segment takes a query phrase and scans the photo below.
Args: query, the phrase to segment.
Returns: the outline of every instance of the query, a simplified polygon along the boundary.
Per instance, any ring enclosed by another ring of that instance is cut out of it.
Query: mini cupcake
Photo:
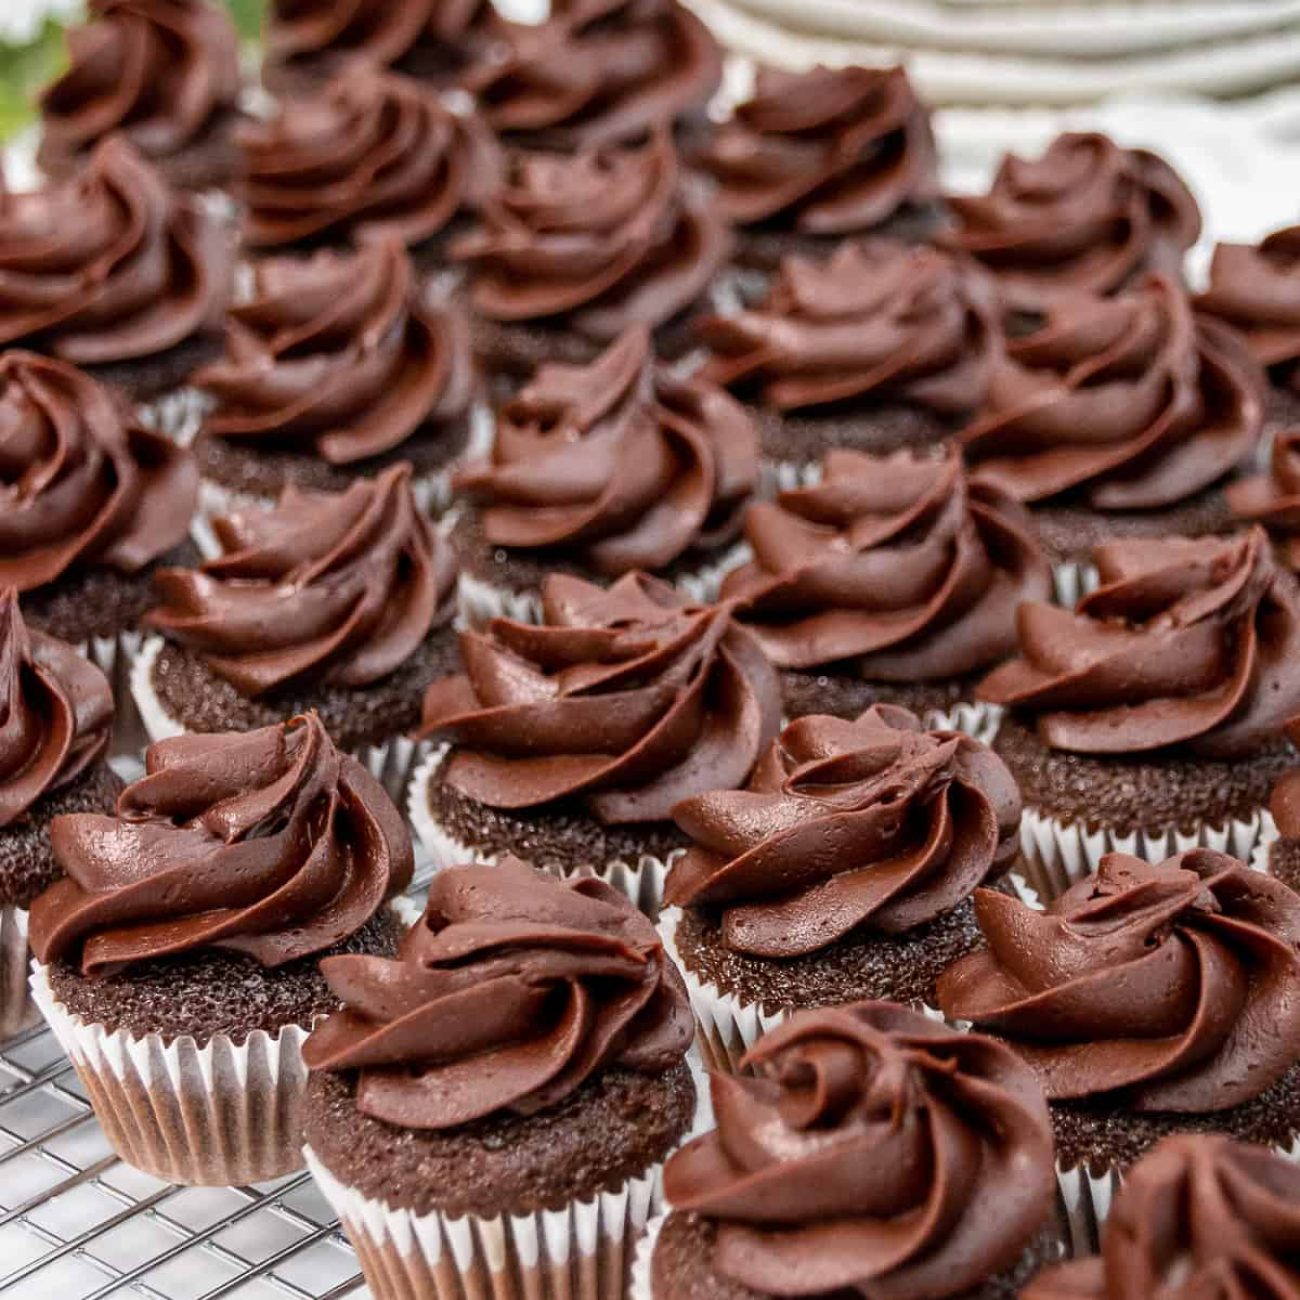
[[[456,574],[453,556],[413,498],[409,466],[397,464],[374,480],[358,480],[340,494],[287,489],[274,507],[252,507],[212,521],[221,553],[194,569],[166,569],[155,575],[159,602],[145,622],[164,637],[147,642],[133,668],[132,687],[142,717],[153,739],[188,732],[249,731],[309,710],[318,716],[337,744],[365,759],[373,772],[403,789],[415,749],[405,735],[419,722],[421,695],[430,684],[454,670],[458,662],[450,623],[455,606]]]
[[[1129,1171],[1101,1228],[1101,1252],[1045,1269],[1021,1294],[1024,1300],[1151,1300],[1191,1300],[1211,1296],[1284,1296],[1300,1292],[1300,1172],[1293,1159],[1256,1146],[1213,1135],[1167,1137]]]
[[[316,967],[319,956],[347,952],[391,957],[404,929],[388,901],[408,884],[413,867],[409,832],[383,790],[356,761],[335,750],[318,719],[310,715],[248,734],[182,737],[153,745],[146,751],[146,775],[121,793],[115,817],[83,812],[61,816],[51,826],[55,858],[66,873],[31,905],[32,994],[75,1067],[108,1138],[122,1159],[153,1176],[179,1183],[241,1186],[277,1177],[302,1166],[299,1108],[306,1075],[300,1046],[315,1020],[340,1005]]]
[[[669,1159],[663,1177],[671,1214],[652,1228],[638,1254],[630,1300],[686,1300],[690,1297],[773,1300],[777,1297],[889,1297],[895,1300],[1008,1300],[1044,1261],[1060,1254],[1050,1223],[1054,1186],[1050,1127],[1044,1100],[1031,1072],[1010,1051],[988,1038],[954,1031],[908,1009],[881,1002],[863,1002],[845,1008],[805,1012],[763,1039],[746,1060],[758,1077],[713,1076],[711,1086],[718,1129],[697,1138]]]
[[[729,253],[731,238],[725,222],[693,178],[685,177],[671,136],[659,129],[645,145],[627,148],[589,147],[573,155],[519,152],[508,159],[504,183],[483,206],[481,226],[454,243],[451,256],[468,266],[472,304],[480,318],[477,349],[492,372],[521,380],[546,360],[585,365],[634,323],[651,328],[660,356],[679,357],[692,343],[691,318],[711,305],[711,288]]]
[[[1266,870],[1300,893],[1300,768],[1291,766],[1279,777],[1269,797],[1268,809],[1277,831],[1277,838],[1259,845],[1251,863]],[[1284,729],[1293,746],[1300,747],[1300,717],[1289,719]]]
[[[979,676],[1016,651],[1015,612],[1021,601],[1047,599],[1051,575],[1026,510],[998,489],[968,482],[958,453],[922,457],[904,451],[880,458],[853,451],[828,451],[818,483],[782,492],[775,503],[757,503],[745,513],[745,531],[754,559],[725,576],[722,591],[781,673],[787,717],[824,712],[851,719],[876,702],[901,704],[942,724],[981,734],[996,727],[997,711],[974,701]]]
[[[499,410],[491,455],[460,470],[453,478],[458,502],[465,503],[451,534],[464,561],[462,592],[469,616],[477,623],[500,613],[536,622],[540,589],[549,574],[566,571],[593,580],[611,580],[635,569],[660,573],[700,600],[715,597],[721,570],[738,559],[741,513],[759,489],[758,433],[742,407],[725,393],[700,379],[678,379],[656,361],[647,328],[633,324],[589,365],[542,364],[529,384]]]
[[[943,243],[979,259],[996,276],[1005,308],[1014,313],[1034,315],[1048,311],[1059,300],[1081,292],[1102,296],[1118,292],[1153,270],[1180,282],[1184,256],[1201,235],[1201,217],[1196,200],[1170,164],[1144,149],[1126,149],[1099,133],[1064,133],[1035,162],[1009,155],[1003,160],[987,195],[949,197],[956,224],[942,236]]]
[[[437,302],[427,287],[422,288],[400,238],[390,233],[346,251],[320,250],[308,258],[270,257],[252,267],[251,296],[228,313],[226,357],[200,370],[194,380],[213,402],[196,445],[208,510],[228,508],[232,500],[272,501],[289,486],[318,491],[342,491],[358,476],[372,478],[402,459],[414,467],[415,492],[424,506],[445,504],[450,495],[449,468],[468,446],[478,382],[471,349],[469,323],[458,304]]]
[[[795,255],[785,258],[764,301],[735,315],[716,316],[701,322],[699,333],[711,352],[701,372],[707,379],[737,391],[755,405],[765,453],[785,482],[805,476],[827,448],[845,448],[876,453],[931,446],[948,439],[985,402],[1002,346],[990,285],[975,267],[934,248],[910,248],[893,240],[844,241],[831,256],[819,262]]]
[[[1254,457],[1262,425],[1262,374],[1239,334],[1218,322],[1195,315],[1184,293],[1169,278],[1152,275],[1115,300],[1081,295],[1055,301],[1041,328],[1012,341],[994,368],[985,407],[959,437],[974,474],[1033,506],[1044,546],[1059,570],[1062,600],[1075,600],[1084,580],[1079,571],[1093,545],[1110,539],[1211,534],[1230,530],[1233,518],[1221,489],[1222,480]]]
[[[685,973],[706,1059],[719,1068],[733,1069],[761,1032],[803,1007],[836,1005],[866,998],[933,1006],[935,980],[948,964],[980,943],[970,898],[976,888],[1001,876],[1017,857],[1021,798],[1004,764],[985,745],[961,733],[925,730],[914,714],[892,706],[876,706],[855,722],[814,715],[790,723],[764,755],[744,788],[686,797],[673,812],[691,845],[668,872],[661,929],[670,952]]]
[[[93,148],[113,132],[119,132],[179,190],[198,190],[224,186],[233,178],[237,161],[234,140],[240,82],[238,35],[224,7],[205,0],[89,0],[89,23],[66,30],[69,67],[43,91],[40,100],[42,133],[37,162],[48,175],[75,173]]]
[[[670,820],[674,806],[689,795],[742,786],[780,728],[779,682],[753,638],[732,620],[730,607],[693,605],[662,581],[644,574],[629,574],[605,591],[571,576],[556,574],[544,586],[541,626],[495,618],[484,631],[460,634],[464,675],[435,681],[424,697],[422,733],[451,743],[416,771],[408,803],[412,823],[436,863],[495,859],[505,854],[526,855],[534,865],[564,876],[595,871],[655,911],[668,859],[687,842]]]
[[[928,109],[918,100],[904,68],[817,67],[801,72],[761,67],[752,97],[739,105],[708,142],[699,162],[718,184],[716,200],[725,217],[738,227],[737,259],[741,264],[773,271],[790,252],[817,256],[830,251],[838,239],[876,232],[911,239],[926,239],[936,227],[939,186],[936,152]]]
[[[269,89],[278,94],[308,93],[356,58],[395,68],[416,78],[439,84],[456,83],[469,64],[486,54],[495,33],[490,0],[404,0],[399,4],[359,4],[352,0],[271,0],[267,7],[264,30],[262,76]]]
[[[65,643],[25,626],[14,589],[0,589],[0,1041],[24,1027],[34,1014],[27,995],[27,910],[35,897],[60,874],[50,846],[50,820],[63,812],[110,811],[122,784],[105,763],[114,713],[112,690],[103,674]]]
[[[1103,853],[1116,848],[1158,861],[1175,850],[1202,845],[1248,857],[1258,842],[1274,833],[1265,809],[1271,785],[1292,759],[1282,724],[1300,711],[1300,593],[1295,576],[1277,567],[1261,530],[1233,538],[1192,540],[1175,538],[1109,544],[1095,552],[1101,585],[1070,611],[1048,603],[1026,603],[1017,613],[1021,656],[995,669],[978,690],[981,699],[1009,708],[994,744],[1025,795],[1024,848],[1036,888],[1051,895],[1095,869]]]
[[[157,562],[183,563],[198,555],[188,538],[198,490],[198,474],[191,453],[159,433],[147,430],[126,412],[118,396],[69,364],[15,349],[0,354],[0,567],[0,588],[14,587],[22,594],[25,617],[34,627],[78,646],[90,644],[97,662],[108,671],[136,645],[135,634],[151,599],[151,573]]]
[[[408,246],[428,245],[427,254],[440,259],[442,240],[462,217],[496,187],[500,167],[496,143],[477,117],[451,112],[432,88],[359,60],[345,68],[316,94],[282,101],[278,115],[240,130],[242,173],[239,194],[245,205],[244,240],[255,249],[280,249],[312,243],[362,241],[384,234],[396,235]]]
[[[1227,485],[1225,495],[1229,507],[1238,518],[1265,527],[1274,540],[1280,561],[1294,571],[1300,572],[1300,428],[1278,432],[1271,442],[1268,469],[1264,472],[1250,475]]]
[[[1266,414],[1270,427],[1300,424],[1300,225],[1274,231],[1257,245],[1220,244],[1215,248],[1209,272],[1209,289],[1196,299],[1200,310],[1228,322],[1242,332],[1257,360],[1267,369],[1271,382]]]
[[[356,955],[327,958],[321,968],[345,1008],[316,1029],[303,1050],[311,1069],[304,1111],[305,1158],[356,1250],[374,1299],[494,1295],[601,1300],[624,1294],[633,1246],[657,1200],[661,1163],[690,1131],[698,1100],[686,1057],[693,1033],[684,989],[648,921],[610,887],[591,879],[564,884],[511,860],[494,867],[456,867],[433,877],[426,913],[406,937],[396,960]]]
[[[690,134],[707,128],[706,108],[722,80],[722,52],[706,25],[678,0],[563,0],[551,6],[551,18],[540,24],[501,23],[495,32],[501,39],[464,78],[491,128],[514,141],[538,147],[566,150],[641,141],[658,127],[675,127]]]
[[[964,957],[938,980],[939,1001],[944,1013],[1008,1043],[1033,1068],[1048,1095],[1063,1186],[1076,1234],[1093,1224],[1124,1171],[1165,1137],[1181,1132],[1220,1133],[1269,1146],[1291,1148],[1300,1130],[1298,1046],[1300,1033],[1300,897],[1279,882],[1222,853],[1198,848],[1156,865],[1119,853],[1105,855],[1098,870],[1041,910],[993,890],[976,893],[976,911],[988,948]]]
[[[218,221],[190,198],[176,197],[149,163],[123,138],[114,134],[95,147],[75,173],[30,192],[0,196],[0,273],[6,288],[0,307],[0,349],[23,344],[78,366],[137,401],[157,399],[178,389],[198,366],[219,351],[221,322],[230,289],[234,250]]]

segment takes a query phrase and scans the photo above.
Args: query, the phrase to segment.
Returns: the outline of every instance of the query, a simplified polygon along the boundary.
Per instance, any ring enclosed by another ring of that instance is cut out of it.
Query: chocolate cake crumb
[[[895,401],[861,401],[811,413],[783,414],[756,406],[748,409],[759,428],[763,453],[772,462],[817,465],[828,449],[846,449],[881,455],[907,449],[923,450],[939,446],[950,438],[960,422],[949,422],[921,405]]]
[[[107,386],[115,388],[134,402],[148,402],[186,385],[196,370],[220,357],[225,344],[219,331],[197,333],[166,351],[135,359],[104,363],[82,367],[92,378]]]
[[[1300,841],[1280,838],[1268,848],[1268,872],[1294,890],[1300,891]]]
[[[983,674],[937,682],[891,683],[865,681],[848,666],[841,671],[834,667],[823,670],[789,670],[782,673],[782,688],[786,717],[792,719],[811,714],[826,714],[852,720],[877,703],[901,705],[921,717],[933,711],[949,712],[959,704],[975,700],[975,689]]]
[[[922,244],[930,242],[941,224],[942,208],[936,203],[906,204],[875,229],[850,235],[815,235],[775,222],[736,229],[736,250],[733,260],[739,265],[773,272],[786,256],[799,256],[824,262],[845,238],[876,239],[887,238],[910,244]]]

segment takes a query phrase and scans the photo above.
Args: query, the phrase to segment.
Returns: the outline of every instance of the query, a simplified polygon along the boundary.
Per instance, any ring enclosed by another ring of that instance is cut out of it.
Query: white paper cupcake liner
[[[652,1275],[652,1260],[659,1236],[668,1214],[659,1214],[647,1224],[635,1251],[628,1293],[628,1300],[653,1300]]]
[[[1052,572],[1054,599],[1057,604],[1066,608],[1073,608],[1081,598],[1096,589],[1099,584],[1099,573],[1091,563],[1072,562],[1055,565]]]
[[[1253,861],[1259,848],[1277,838],[1277,828],[1268,810],[1261,809],[1246,820],[1234,820],[1222,826],[1201,824],[1188,830],[1138,831],[1122,834],[1106,828],[1091,830],[1079,823],[1064,823],[1028,806],[1023,812],[1021,824],[1021,847],[1028,880],[1046,900],[1056,897],[1097,869],[1104,854],[1121,851],[1156,864],[1179,852],[1203,847],[1227,853],[1248,863]]]
[[[945,710],[930,710],[923,717],[922,722],[928,729],[937,730],[959,731],[987,745],[991,745],[998,731],[1005,712],[1002,706],[981,702],[963,702]]]
[[[405,808],[416,838],[435,870],[476,862],[495,865],[500,856],[462,843],[436,821],[430,808],[429,784],[448,750],[443,744],[427,754],[415,769],[407,791]],[[642,911],[653,919],[659,914],[666,874],[681,852],[676,850],[665,860],[649,854],[640,855],[634,863],[619,860],[579,865],[568,875],[594,875],[607,882],[626,896]]]
[[[39,1013],[29,994],[28,981],[28,966],[30,958],[27,939],[27,911],[6,905],[0,909],[0,1042],[22,1031],[38,1019]]]
[[[136,406],[136,416],[146,428],[162,434],[180,445],[189,446],[197,435],[208,412],[212,409],[213,401],[208,394],[191,386],[184,386]]]

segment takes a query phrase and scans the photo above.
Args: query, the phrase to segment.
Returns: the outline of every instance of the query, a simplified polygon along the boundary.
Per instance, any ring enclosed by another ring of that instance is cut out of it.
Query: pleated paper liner
[[[0,1042],[24,1030],[39,1019],[39,1013],[29,994],[28,979],[29,953],[27,939],[27,910],[10,906],[0,907]]]

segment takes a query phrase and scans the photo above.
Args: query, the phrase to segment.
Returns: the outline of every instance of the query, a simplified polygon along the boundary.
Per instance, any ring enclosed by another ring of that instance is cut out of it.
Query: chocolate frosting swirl
[[[48,584],[75,567],[97,565],[133,573],[185,540],[198,498],[198,472],[191,453],[168,438],[137,425],[108,390],[74,367],[18,349],[0,354],[0,586],[26,591]]]
[[[229,292],[234,253],[217,222],[195,202],[172,194],[154,169],[120,136],[111,136],[95,148],[75,175],[32,192],[12,193],[0,189],[0,347],[28,340],[77,365],[92,365],[146,357],[167,350],[199,332],[218,327]]]
[[[640,324],[629,328],[591,365],[542,364],[531,383],[499,412],[492,455],[456,474],[455,487],[480,501],[485,538],[494,546],[563,549],[577,552],[595,571],[615,577],[634,569],[660,570],[693,546],[709,548],[737,535],[740,511],[756,492],[759,474],[758,432],[743,408],[725,393],[698,379],[679,380],[657,365],[647,328]]]
[[[60,153],[74,153],[87,149],[113,132],[120,132],[145,156],[165,159],[200,137],[217,116],[234,108],[240,87],[237,33],[224,8],[204,0],[89,0],[90,23],[66,30],[70,67],[42,92],[43,148]]]
[[[319,251],[307,259],[267,258],[254,267],[252,297],[228,313],[226,358],[201,370],[194,378],[218,403],[204,425],[211,434],[248,443],[303,447],[334,465],[351,464],[395,449],[423,427],[465,418],[476,386],[468,322],[458,305],[437,310],[418,286],[415,270],[401,240],[390,234],[348,251]]]
[[[654,129],[702,113],[722,81],[722,56],[718,44],[700,19],[675,0],[565,0],[552,6],[552,17],[541,25],[504,23],[497,28],[503,39],[466,77],[466,85],[476,96],[482,112],[493,129],[553,146],[571,148],[637,141]]]
[[[1184,253],[1200,238],[1201,216],[1195,199],[1170,164],[1147,150],[1121,148],[1112,139],[1097,133],[1064,133],[1051,144],[1040,159],[1029,161],[1010,154],[1002,161],[988,195],[949,198],[958,225],[943,237],[947,244],[977,257],[996,275],[1007,307],[1028,312],[1044,311],[1063,295],[1114,293],[1143,271],[1162,271],[1179,280]]]
[[[849,661],[866,679],[909,682],[960,677],[989,667],[1015,652],[1015,611],[1022,601],[1048,599],[1051,573],[1025,509],[988,484],[969,484],[957,451],[929,457],[903,452],[878,457],[850,450],[827,451],[818,484],[782,491],[775,503],[756,503],[746,512],[745,531],[755,559],[726,576],[722,588],[771,660],[781,668],[812,668]]]
[[[752,392],[768,407],[789,411],[867,398],[913,402],[942,416],[965,416],[982,405],[1002,347],[990,286],[977,268],[937,249],[909,247],[891,240],[844,241],[823,262],[792,254],[785,258],[763,303],[734,315],[713,317],[701,323],[700,335],[713,352],[702,373],[715,383]]]
[[[245,239],[254,246],[281,246],[323,236],[362,240],[390,233],[412,246],[443,232],[458,214],[474,206],[496,186],[500,171],[499,153],[489,133],[475,116],[453,114],[430,87],[359,60],[340,71],[318,94],[284,101],[276,118],[242,127],[243,177],[240,193],[246,204]]]
[[[938,198],[937,160],[928,110],[917,100],[904,68],[817,67],[801,72],[761,68],[753,97],[736,107],[732,119],[719,127],[701,161],[718,182],[717,202],[732,223],[750,225],[779,220],[814,235],[844,235],[865,232],[882,225],[905,206],[926,204]]]
[[[683,1061],[694,1034],[686,990],[650,922],[617,890],[594,877],[561,882],[507,856],[499,865],[454,867],[434,875],[425,914],[406,937],[396,960],[356,954],[328,957],[321,970],[345,1008],[318,1026],[304,1046],[304,1059],[312,1070],[358,1070],[357,1107],[363,1114],[404,1128],[447,1129],[502,1112],[529,1115],[552,1108],[608,1067],[661,1075]]]
[[[1026,603],[1017,610],[1020,656],[994,670],[978,689],[979,698],[1035,714],[1040,737],[1052,748],[1091,754],[1133,754],[1179,745],[1194,754],[1217,758],[1246,755],[1274,742],[1284,721],[1300,711],[1300,591],[1294,576],[1275,565],[1262,529],[1231,538],[1129,540],[1103,544],[1094,553],[1101,584],[1071,611],[1046,603]]]
[[[1041,329],[1012,342],[994,369],[984,410],[960,435],[967,456],[978,475],[1026,501],[1038,502],[1072,493],[1097,510],[1141,510],[1162,508],[1184,501],[1225,477],[1254,450],[1262,425],[1262,375],[1239,335],[1221,323],[1194,315],[1183,292],[1167,278],[1152,275],[1126,295],[1112,300],[1081,296],[1054,302]]]
[[[505,182],[484,206],[482,228],[456,241],[451,255],[472,265],[472,304],[482,315],[497,321],[530,321],[563,317],[566,326],[605,344],[636,323],[658,327],[701,299],[730,251],[730,236],[717,210],[682,175],[675,147],[667,133],[657,132],[644,147],[621,149],[588,149],[576,154],[519,153],[511,160]]]
[[[1048,1268],[1021,1293],[1026,1300],[1207,1300],[1214,1297],[1255,1297],[1259,1300],[1293,1300],[1300,1292],[1300,1170],[1285,1156],[1215,1134],[1169,1136],[1128,1171],[1101,1230],[1101,1254]]]
[[[456,568],[452,554],[413,499],[410,466],[400,462],[373,480],[357,480],[343,493],[312,493],[289,487],[273,509],[250,508],[211,521],[223,553],[194,570],[168,569],[154,575],[161,604],[147,616],[148,625],[201,654],[211,670],[251,697],[306,678],[357,688],[384,678],[415,653],[436,622],[449,621],[455,604]]]
[[[1248,521],[1264,525],[1278,542],[1280,552],[1291,569],[1300,571],[1300,429],[1278,431],[1271,446],[1269,471],[1228,484],[1224,493],[1235,514]]]
[[[1224,244],[1217,245],[1211,262],[1209,289],[1197,299],[1200,309],[1229,322],[1243,333],[1258,362],[1267,367],[1276,381],[1300,393],[1300,224],[1273,232],[1257,246]]]
[[[1270,809],[1282,838],[1288,840],[1300,840],[1300,768],[1286,773],[1277,781],[1270,797]],[[1300,717],[1294,717],[1286,723],[1283,730],[1293,746],[1300,748]]]
[[[606,825],[666,820],[681,799],[710,790],[741,787],[780,728],[780,689],[776,674],[750,635],[732,620],[730,607],[693,605],[667,584],[648,575],[633,572],[605,590],[564,574],[551,574],[542,590],[543,623],[539,626],[495,618],[484,632],[463,632],[460,645],[466,675],[434,681],[423,700],[423,732],[455,742],[443,771],[446,782],[465,795],[497,809],[530,808],[576,797]]]
[[[59,639],[27,628],[21,614],[15,589],[0,589],[0,830],[19,821],[43,796],[71,783],[106,755],[114,714],[114,703],[110,685],[100,670]]]
[[[1264,1093],[1294,1065],[1300,1020],[1300,899],[1286,886],[1222,853],[1197,848],[1155,865],[1119,852],[1105,855],[1094,873],[1039,911],[1003,893],[982,889],[975,894],[976,915],[988,947],[956,961],[937,981],[939,1004],[945,1014],[1007,1039],[1038,1073],[1051,1100],[1122,1096],[1126,1108],[1203,1114],[1231,1108]]]
[[[664,900],[673,905],[716,907],[720,912],[725,947],[765,957],[787,958],[819,951],[860,930],[896,935],[923,925],[956,906],[1010,863],[1017,851],[1022,799],[1004,763],[987,746],[959,732],[927,730],[911,712],[895,706],[877,705],[855,721],[812,715],[792,721],[761,759],[744,790],[717,791],[684,799],[673,816],[694,842],[668,873]]]
[[[936,1300],[970,1291],[1015,1264],[1049,1212],[1053,1196],[1052,1144],[1047,1108],[1031,1073],[1008,1048],[982,1035],[961,1033],[896,1004],[866,1002],[800,1013],[762,1038],[743,1063],[758,1076],[713,1074],[710,1081],[718,1128],[674,1153],[665,1167],[665,1195],[673,1207],[718,1221],[713,1266],[722,1277],[763,1296],[869,1295],[899,1300]]]
[[[355,759],[336,750],[315,713],[253,732],[207,735],[188,734],[151,745],[146,752],[146,775],[122,791],[115,816],[81,813],[58,816],[50,826],[54,855],[68,875],[40,896],[31,909],[29,939],[39,961],[77,961],[84,975],[104,974],[134,963],[207,948],[242,953],[271,968],[330,948],[361,929],[411,878],[413,861],[409,832],[384,790]]]

